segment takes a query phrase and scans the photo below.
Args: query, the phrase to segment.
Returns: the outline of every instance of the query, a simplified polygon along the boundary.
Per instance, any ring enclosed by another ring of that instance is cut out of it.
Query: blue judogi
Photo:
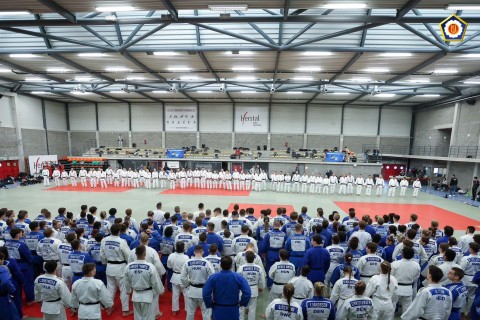
[[[43,259],[40,255],[39,257],[36,250],[37,249],[38,243],[41,240],[45,238],[45,236],[41,233],[37,231],[31,231],[30,233],[25,236],[25,242],[29,249],[32,254],[33,263],[34,269],[34,278],[36,278],[43,270]]]
[[[321,319],[335,320],[336,311],[335,304],[330,300],[326,298],[318,296],[314,296],[313,298],[303,300],[301,304],[303,316],[303,320],[314,319],[319,319],[318,316],[321,315]]]
[[[461,320],[461,311],[462,307],[466,302],[467,293],[468,289],[462,282],[458,283],[450,283],[444,286],[452,293],[452,309],[448,320]]]
[[[222,270],[221,272],[215,273],[209,277],[203,288],[203,299],[207,308],[212,308],[212,316],[213,320],[222,320],[224,319],[235,320],[239,319],[239,305],[245,307],[247,306],[251,296],[251,289],[246,279],[242,275],[229,271]],[[241,290],[241,297],[239,293]]]
[[[216,244],[219,252],[222,252],[223,250],[223,240],[220,236],[213,232],[208,232],[207,234],[207,238],[206,243],[209,244]]]
[[[10,297],[11,294],[14,294],[16,289],[11,280],[11,276],[9,270],[6,268],[0,268],[0,307],[2,311],[0,314],[0,320],[18,320],[23,319],[19,315],[16,307],[14,301]]]
[[[291,221],[287,223],[282,227],[282,232],[286,233],[287,236],[290,237],[294,235],[295,233],[295,228],[298,223],[297,221]]]
[[[303,265],[303,260],[306,252],[311,246],[310,240],[307,236],[300,234],[295,234],[288,239],[285,245],[285,249],[289,252],[289,261],[294,264],[296,271],[297,276],[299,271]]]
[[[4,265],[9,269],[11,276],[12,283],[17,291],[13,294],[13,298],[18,314],[21,320],[23,318],[22,303],[22,287],[24,284],[23,274],[20,269],[15,259],[9,258],[4,261]]]
[[[105,285],[107,285],[106,278],[106,265],[102,264],[100,256],[100,250],[101,244],[98,242],[91,246],[88,253],[94,260],[96,265],[96,272],[95,279],[101,280]]]
[[[76,281],[80,279],[84,276],[82,269],[83,265],[86,263],[96,263],[96,260],[91,257],[88,253],[86,253],[79,251],[73,251],[69,254],[68,259],[73,275],[72,280],[72,284]]]
[[[344,263],[339,265],[333,270],[332,275],[330,279],[330,284],[333,286],[337,280],[338,280],[344,277],[343,269],[347,266],[351,267],[354,278],[358,280],[361,278],[359,269],[351,264]]]
[[[275,228],[274,230],[266,234],[264,239],[261,243],[260,250],[261,253],[266,253],[266,270],[270,270],[271,267],[275,262],[280,261],[278,251],[284,247],[286,240],[287,242],[287,237],[285,233]],[[267,285],[270,289],[274,281],[269,277],[267,272]]]
[[[319,246],[315,246],[307,250],[302,264],[311,266],[311,271],[308,276],[308,279],[313,283],[318,281],[325,282],[325,275],[329,268],[331,259],[329,254],[327,250]]]
[[[28,247],[24,242],[17,240],[6,240],[5,247],[7,248],[10,258],[15,259],[18,264],[20,269],[24,276],[24,288],[26,300],[28,302],[34,301],[34,289],[33,266],[33,262],[32,255]]]
[[[205,242],[199,242],[197,245],[199,245],[203,247],[203,257],[205,257],[209,255],[209,250],[210,244],[208,244]],[[192,258],[194,255],[194,253],[196,245],[195,245],[187,249],[186,253],[185,254],[190,258]]]

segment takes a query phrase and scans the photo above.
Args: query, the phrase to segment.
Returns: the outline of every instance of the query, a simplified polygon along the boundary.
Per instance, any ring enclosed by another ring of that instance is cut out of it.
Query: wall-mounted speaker
[[[466,102],[468,105],[475,105],[476,101],[476,99],[467,99]]]

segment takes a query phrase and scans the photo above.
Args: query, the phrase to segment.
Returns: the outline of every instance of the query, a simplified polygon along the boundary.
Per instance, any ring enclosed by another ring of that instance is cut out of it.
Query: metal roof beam
[[[156,102],[163,103],[164,103],[164,101],[160,99],[153,97],[150,96],[143,92],[135,92],[138,94],[147,98]]]
[[[115,45],[107,39],[102,36],[97,32],[91,28],[87,26],[82,26],[82,27],[93,35],[100,40],[104,42],[108,45],[112,47],[115,47]]]
[[[453,79],[446,81],[442,83],[443,86],[447,86],[472,78],[480,75],[480,70],[478,70],[468,75],[457,77]]]
[[[444,57],[447,54],[445,52],[441,52],[429,58],[423,62],[405,72],[404,74],[400,75],[397,76],[386,81],[385,84],[388,85],[400,80],[434,63]]]
[[[120,47],[122,45],[123,45],[124,42],[121,31],[120,26],[119,24],[115,24],[115,30]]]
[[[163,77],[156,72],[152,70],[145,65],[141,62],[139,61],[129,53],[127,52],[122,52],[122,56],[124,57],[132,63],[134,64],[145,72],[153,76],[157,79],[166,83],[168,83],[167,79]]]
[[[36,0],[39,2],[50,9],[62,16],[69,21],[69,22],[74,23],[77,21],[76,16],[55,2],[51,0]]]
[[[161,0],[161,1],[166,8],[167,9],[174,20],[178,20],[178,12],[170,0]]]
[[[405,16],[410,10],[414,9],[416,5],[417,5],[422,1],[420,0],[409,0],[404,6],[397,11],[397,16],[396,14],[397,19],[399,19]]]
[[[283,9],[283,20],[286,21],[287,21],[289,15],[289,11],[291,2],[291,0],[285,0],[285,1]]]
[[[271,43],[271,44],[276,45],[276,42],[269,36],[260,28],[254,23],[249,23],[250,26],[256,31],[266,40]],[[244,16],[244,13],[240,11],[236,10],[236,14],[240,16]]]
[[[91,103],[95,103],[96,101],[88,99],[81,98],[77,96],[73,95],[70,95],[66,93],[62,92],[56,92],[54,93],[64,97],[71,99],[72,99],[83,102]],[[36,98],[38,98],[37,96]]]
[[[38,72],[33,70],[19,65],[12,62],[6,60],[0,59],[0,63],[13,69],[19,70],[26,73],[33,74],[38,74]],[[63,83],[66,81],[63,79],[48,75],[41,75],[46,79],[48,79],[56,82]]]
[[[352,99],[348,101],[343,105],[346,105],[351,104],[360,99],[368,95],[369,94],[366,93],[362,94],[358,96],[357,97]]]
[[[279,47],[278,46],[273,44],[267,43],[251,38],[232,32],[214,27],[209,25],[201,24],[195,24],[202,28],[210,30],[215,32],[220,33],[236,38],[249,42],[274,49],[278,49]]]
[[[377,27],[383,25],[383,23],[370,23],[372,24],[368,24],[348,29],[325,35],[306,40],[285,46],[283,47],[289,49],[309,44],[329,39],[353,33],[360,31]]]
[[[81,19],[90,19],[96,17],[101,14],[103,13],[100,12],[94,12],[90,13],[85,15],[86,16],[81,17]]]
[[[480,35],[480,31],[478,31],[476,32],[460,43],[454,46],[451,51],[454,52],[456,52],[459,48]],[[462,48],[463,49],[462,47],[460,50],[460,52]]]
[[[59,61],[86,73],[93,74],[93,71],[70,60],[58,54],[49,54],[49,56]],[[102,74],[95,74],[95,76],[104,80],[111,82],[115,82],[115,79],[109,77]]]
[[[52,49],[52,46],[49,40],[45,35],[47,34],[45,27],[41,26],[39,26],[40,33],[43,35],[44,35],[43,38],[45,44],[48,49]],[[39,14],[35,14],[34,16],[36,20],[41,20],[41,16]]]
[[[365,42],[366,40],[367,32],[368,30],[366,29],[362,31],[362,34],[360,42],[360,47],[364,47]],[[367,16],[370,16],[372,11],[372,9],[368,9],[367,12]]]
[[[436,31],[430,24],[426,23],[423,24],[436,40],[441,44],[448,47],[447,45],[442,38],[443,37],[440,37]],[[415,9],[412,10],[416,16],[422,16],[422,15],[419,10]]]
[[[130,35],[125,40],[124,42],[126,43],[130,42],[137,33],[143,28],[144,24],[141,24],[137,25]],[[156,11],[151,11],[145,16],[147,17],[151,17],[155,12]]]
[[[124,103],[128,103],[128,101],[123,99],[113,97],[103,92],[97,91],[93,93],[107,98],[110,99],[120,102]]]
[[[147,32],[142,35],[138,37],[134,40],[130,40],[130,41],[125,43],[121,46],[120,51],[124,51],[128,48],[145,39],[155,33],[170,25],[169,21],[168,23],[164,23]]]
[[[399,25],[408,31],[409,31],[414,34],[426,41],[441,49],[445,52],[449,52],[449,48],[445,45],[442,44],[435,40],[430,39],[428,36],[419,31],[413,27],[405,23],[401,22],[400,21]]]
[[[329,82],[333,82],[334,81],[339,77],[345,73],[363,54],[364,53],[358,52],[347,62],[347,63],[340,71],[331,78],[330,78]]]

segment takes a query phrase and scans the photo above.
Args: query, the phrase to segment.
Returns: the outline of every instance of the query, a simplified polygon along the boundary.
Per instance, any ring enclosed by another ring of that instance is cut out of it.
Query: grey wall
[[[42,155],[47,153],[47,145],[45,131],[43,130],[26,129],[22,129],[22,136],[23,140],[24,152],[25,157],[32,155]]]
[[[419,112],[416,113],[415,117],[414,140],[413,142],[414,146],[448,146],[450,142],[450,135],[444,130],[439,130],[434,127],[439,126],[452,124],[454,116],[454,105],[437,109],[431,109]]]
[[[380,139],[380,145],[389,145],[403,147],[408,147],[410,142],[410,138],[396,137],[383,137],[383,135]]]
[[[128,148],[128,132],[99,132],[99,142],[100,146],[118,146],[118,135],[121,134],[123,139],[123,147],[127,146]]]
[[[308,135],[307,138],[307,148],[314,148],[318,150],[331,149],[335,147],[339,148],[340,146],[340,135]]]
[[[86,150],[86,143],[91,140],[95,140],[96,138],[96,133],[94,132],[89,132],[71,131],[70,136],[71,134],[71,145],[75,155],[79,155],[83,154]],[[75,150],[76,152],[78,154],[75,154]]]
[[[450,162],[450,165],[448,173],[448,179],[450,179],[452,175],[454,175],[458,178],[459,182],[459,184],[458,184],[460,188],[467,188],[471,190],[474,168],[475,164],[471,163]]]
[[[459,118],[459,124],[457,128],[457,134],[453,145],[460,146],[478,146],[479,142],[480,130],[480,101],[477,101],[475,105],[469,105],[465,103],[461,103],[458,116]]]
[[[156,132],[132,132],[132,143],[136,143],[137,148],[145,148],[143,147],[152,148],[161,148],[162,146],[162,137],[163,133],[160,131]],[[147,140],[147,144],[145,146],[144,140],[146,139]]]
[[[18,156],[18,151],[16,139],[16,133],[14,128],[0,127],[0,156],[4,157],[13,156]]]
[[[362,136],[344,136],[343,145],[344,147],[348,147],[350,151],[352,151],[358,154],[362,153],[364,144],[376,144],[377,139],[376,136]]]
[[[49,154],[61,156],[65,156],[69,154],[68,145],[68,133],[63,131],[47,131],[48,145]]]
[[[252,150],[256,150],[257,146],[260,146],[263,150],[263,145],[267,145],[267,142],[268,138],[267,134],[254,134],[236,133],[235,136],[235,146],[238,147],[246,147],[251,149]]]
[[[271,134],[270,146],[271,148],[280,149],[285,149],[285,142],[288,142],[288,145],[293,149],[297,150],[301,148],[303,148],[303,141],[304,137],[303,134]]]
[[[214,149],[220,149],[231,150],[232,146],[232,135],[230,132],[226,133],[211,133],[201,132],[200,135],[200,145],[204,144],[208,147]]]
[[[196,146],[196,132],[190,133],[189,131],[188,133],[182,132],[166,132],[166,148],[180,148],[186,146],[184,147]]]

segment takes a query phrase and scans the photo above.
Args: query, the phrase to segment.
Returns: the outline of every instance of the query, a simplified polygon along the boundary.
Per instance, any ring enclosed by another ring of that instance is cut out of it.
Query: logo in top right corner
[[[442,36],[445,42],[451,42],[449,41],[459,42],[463,41],[468,27],[468,23],[453,13],[451,16],[444,20],[439,24],[441,30]]]

